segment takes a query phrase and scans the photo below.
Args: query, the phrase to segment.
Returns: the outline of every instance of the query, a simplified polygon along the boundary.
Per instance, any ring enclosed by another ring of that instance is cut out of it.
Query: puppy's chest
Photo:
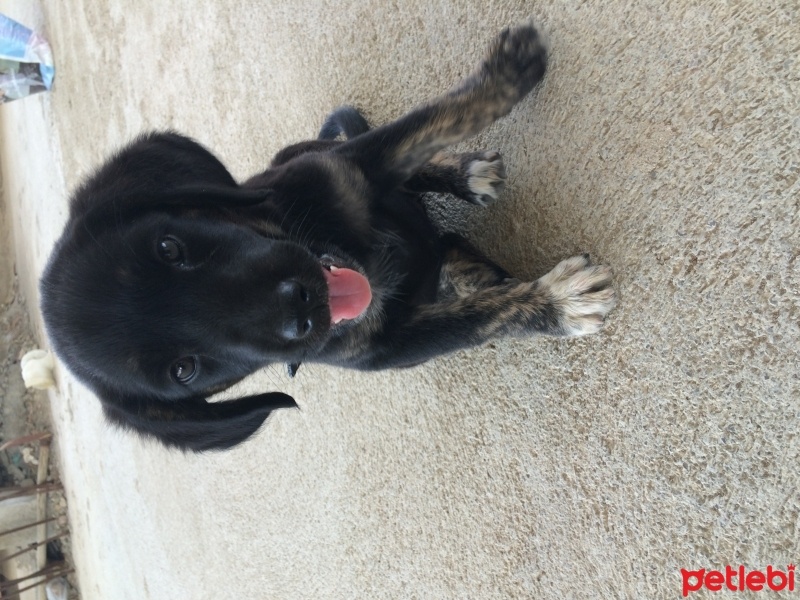
[[[318,357],[324,361],[343,366],[356,366],[362,357],[370,354],[373,341],[387,335],[407,321],[416,305],[434,302],[440,267],[436,253],[426,252],[426,260],[421,260],[414,242],[391,230],[375,230],[373,234],[371,251],[362,266],[367,274],[372,289],[373,299],[367,311],[359,321],[342,330],[329,341]]]

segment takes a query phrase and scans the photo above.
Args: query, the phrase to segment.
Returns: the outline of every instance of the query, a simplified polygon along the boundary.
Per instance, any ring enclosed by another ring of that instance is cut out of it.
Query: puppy
[[[586,255],[565,260],[536,282],[520,282],[455,235],[439,236],[419,201],[422,192],[446,192],[481,206],[496,200],[506,176],[498,153],[444,154],[442,149],[475,134],[510,111],[545,74],[546,52],[534,27],[522,26],[501,32],[476,70],[447,93],[391,123],[371,130],[357,110],[346,107],[331,114],[318,139],[281,150],[268,169],[239,185],[212,154],[192,140],[172,132],[146,134],[113,156],[73,194],[69,220],[41,280],[42,311],[55,352],[100,399],[109,420],[171,446],[194,451],[229,448],[250,437],[274,409],[295,406],[292,398],[276,391],[223,402],[207,402],[207,398],[270,363],[288,363],[292,372],[305,360],[364,370],[406,367],[498,337],[540,334],[570,336],[598,332],[615,301],[610,268],[591,265]]]

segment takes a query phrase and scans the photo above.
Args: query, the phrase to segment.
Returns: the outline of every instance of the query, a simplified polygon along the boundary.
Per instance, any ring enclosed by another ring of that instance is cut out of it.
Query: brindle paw
[[[490,76],[497,77],[497,85],[509,91],[516,89],[519,98],[528,93],[532,88],[544,75],[546,69],[547,55],[546,49],[536,29],[531,25],[524,25],[512,28],[506,28],[496,39],[485,62],[485,68]]]
[[[581,255],[562,261],[550,272],[538,280],[538,287],[545,294],[549,304],[556,310],[557,328],[551,333],[570,336],[577,336],[595,333],[602,328],[606,316],[616,304],[616,296],[612,284],[612,272],[610,266],[590,265],[589,255]]]
[[[497,200],[505,185],[506,173],[502,157],[498,152],[479,152],[462,156],[462,168],[467,181],[468,192],[463,199],[480,206],[488,206]]]

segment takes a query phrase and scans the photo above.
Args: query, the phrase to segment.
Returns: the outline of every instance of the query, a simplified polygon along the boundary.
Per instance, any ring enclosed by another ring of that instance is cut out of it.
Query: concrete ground
[[[796,2],[617,0],[595,3],[449,0],[244,2],[43,0],[2,0],[0,10],[41,29],[52,43],[58,73],[54,92],[2,106],[4,172],[20,272],[31,306],[37,306],[35,282],[67,215],[67,193],[113,149],[144,129],[171,127],[210,145],[238,178],[257,171],[285,144],[313,136],[327,111],[345,101],[361,107],[373,123],[383,123],[449,87],[474,65],[491,37],[505,25],[532,18],[550,39],[551,67],[544,84],[514,112],[464,147],[502,150],[510,177],[503,199],[486,211],[439,199],[436,207],[488,254],[521,277],[537,278],[562,258],[586,251],[614,267],[620,303],[602,334],[581,340],[505,340],[398,373],[362,374],[305,366],[293,382],[276,366],[243,383],[248,390],[280,389],[294,394],[303,410],[281,412],[249,443],[228,453],[189,457],[122,434],[103,423],[97,401],[61,369],[52,402],[83,596],[92,599],[193,598],[678,598],[682,569],[780,566],[800,560],[800,327],[800,9]]]

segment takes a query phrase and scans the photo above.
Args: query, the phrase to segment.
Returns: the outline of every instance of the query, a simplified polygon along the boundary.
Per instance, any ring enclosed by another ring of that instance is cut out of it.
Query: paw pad
[[[609,266],[591,265],[588,255],[583,255],[564,260],[538,281],[540,288],[547,294],[549,302],[558,312],[559,329],[564,335],[577,336],[595,333],[601,329],[607,315],[616,304],[616,295],[612,285],[612,271]]]
[[[496,201],[505,186],[506,173],[501,155],[496,152],[485,152],[472,156],[465,166],[467,177],[467,185],[469,189],[469,201],[480,206],[486,206]]]

